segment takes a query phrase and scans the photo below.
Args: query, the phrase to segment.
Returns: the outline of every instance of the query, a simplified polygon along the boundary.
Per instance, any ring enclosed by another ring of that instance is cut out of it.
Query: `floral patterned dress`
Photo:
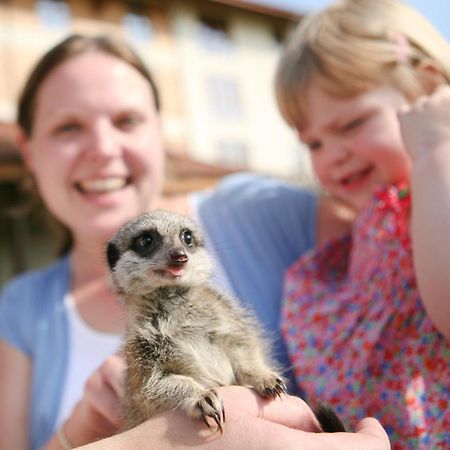
[[[436,329],[426,314],[418,292],[413,266],[411,243],[406,219],[410,204],[409,194],[399,186],[390,186],[377,192],[371,205],[360,215],[355,223],[352,235],[330,243],[303,256],[289,268],[286,274],[281,326],[298,382],[310,400],[321,399],[331,402],[350,430],[362,417],[373,416],[378,418],[390,436],[393,449],[450,449],[450,344]],[[443,237],[445,245],[450,245],[447,238]]]

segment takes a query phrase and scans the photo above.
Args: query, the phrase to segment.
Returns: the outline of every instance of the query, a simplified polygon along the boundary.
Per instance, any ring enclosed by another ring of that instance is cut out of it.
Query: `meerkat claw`
[[[223,431],[220,421],[220,418],[216,415],[212,415],[212,416],[204,414],[202,416],[204,422],[208,427],[209,430],[213,431],[217,431],[217,429],[219,430],[222,435]],[[216,425],[216,429],[213,430],[213,428],[210,423],[209,424],[208,418],[212,418]]]
[[[222,420],[221,416],[217,413],[210,415],[203,412],[202,414],[202,418],[204,422],[208,427],[211,431],[212,429],[210,422],[209,424],[208,418],[210,418],[214,421],[216,425],[216,429],[215,431],[219,430],[221,434],[223,434],[222,421]]]
[[[210,391],[205,394],[201,400],[197,402],[197,407],[200,412],[200,416],[206,424],[211,431],[212,429],[209,419],[213,420],[216,425],[216,430],[219,430],[222,435],[223,431],[223,425],[225,422],[225,413],[222,399],[220,397],[215,390],[211,389]]]
[[[265,387],[261,393],[262,396],[266,398],[272,398],[279,397],[281,400],[281,394],[287,394],[287,389],[285,384],[281,378],[277,378],[273,384],[269,386]]]
[[[213,417],[213,419],[217,425],[217,427],[222,435],[223,432],[221,421],[221,418],[219,414],[215,414]]]
[[[202,419],[205,424],[206,424],[209,429],[211,429],[211,427],[207,419],[206,413],[205,415],[203,412],[202,417]]]
[[[283,394],[287,395],[287,389],[286,385],[283,380],[279,379],[277,379],[278,386],[277,384],[276,388],[277,394],[281,399],[281,394]]]

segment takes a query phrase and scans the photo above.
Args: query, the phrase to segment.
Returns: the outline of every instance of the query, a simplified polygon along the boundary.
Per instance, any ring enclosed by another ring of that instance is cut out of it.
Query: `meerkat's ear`
[[[417,77],[423,88],[426,94],[430,95],[440,86],[448,83],[448,82],[440,67],[431,59],[425,59],[420,61],[416,67]]]
[[[119,250],[117,248],[114,243],[108,243],[106,254],[107,252],[107,258],[108,264],[111,270],[114,270],[116,264],[120,256]]]

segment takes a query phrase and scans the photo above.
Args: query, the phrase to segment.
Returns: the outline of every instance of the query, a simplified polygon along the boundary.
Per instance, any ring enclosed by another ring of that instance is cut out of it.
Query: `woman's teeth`
[[[121,189],[127,184],[127,179],[122,177],[109,177],[111,178],[94,179],[86,181],[81,182],[78,184],[81,190],[86,193],[105,193],[110,192]]]

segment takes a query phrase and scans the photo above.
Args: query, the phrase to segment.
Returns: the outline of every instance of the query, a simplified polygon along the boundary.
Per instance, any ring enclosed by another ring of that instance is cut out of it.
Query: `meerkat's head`
[[[211,273],[211,261],[204,246],[202,234],[197,224],[190,219],[179,214],[163,210],[154,210],[124,225],[107,245],[107,258],[112,277],[113,283],[118,291],[125,294],[145,295],[154,289],[165,286],[175,285],[186,286],[204,283],[209,277]]]

